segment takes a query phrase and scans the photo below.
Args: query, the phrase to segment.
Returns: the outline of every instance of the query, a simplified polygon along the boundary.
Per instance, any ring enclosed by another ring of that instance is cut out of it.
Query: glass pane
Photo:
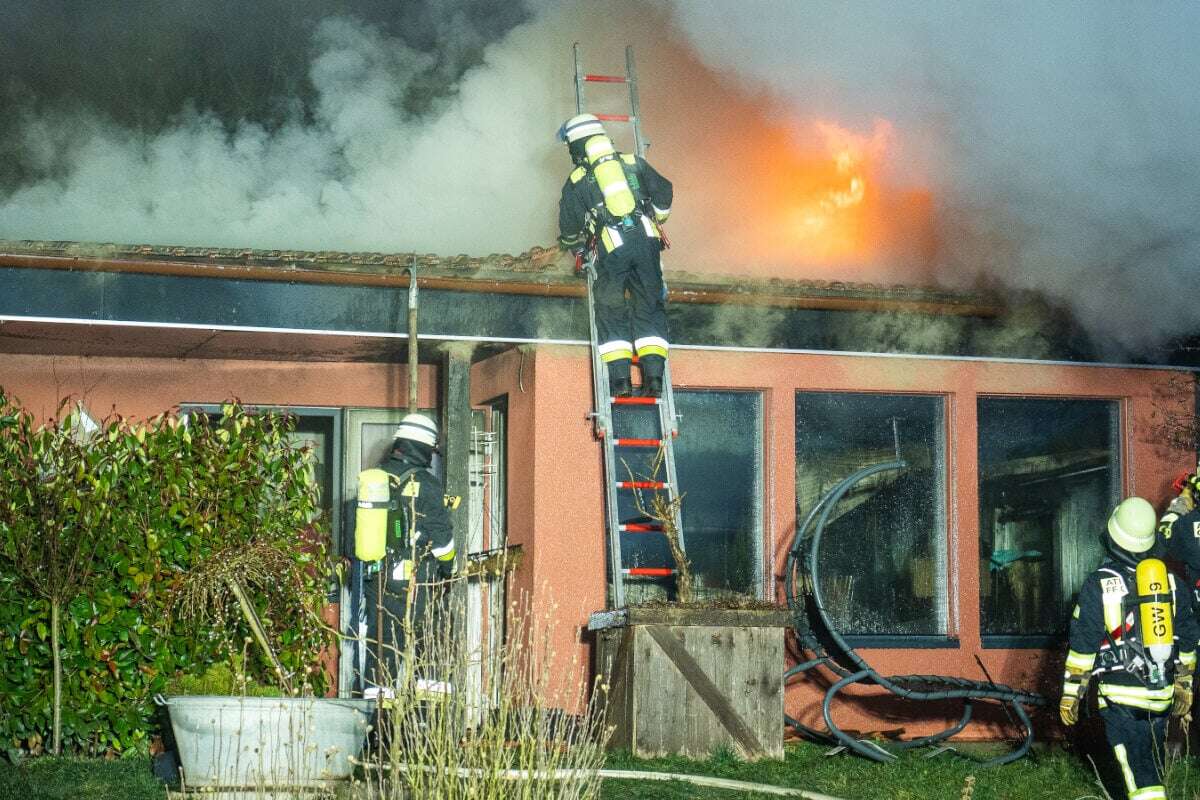
[[[332,417],[298,416],[295,429],[288,437],[293,446],[308,446],[313,454],[313,477],[319,488],[320,494],[320,507],[323,516],[332,526],[336,521],[332,512],[334,499],[332,465],[333,461],[332,442],[334,421]]]
[[[982,398],[978,400],[979,456],[981,627],[983,634],[1057,634],[1065,631],[1076,593],[1087,574],[1097,566],[1104,553],[1103,534],[1107,514],[1119,499],[1119,472],[1117,441],[1118,403],[1106,400]]]
[[[824,529],[818,558],[819,578],[827,610],[834,625],[843,634],[944,635],[947,631],[947,542],[944,509],[944,404],[941,397],[801,392],[796,395],[796,488],[798,525],[840,482],[864,468],[896,460],[896,440],[906,467],[872,474],[855,483],[831,512]]]
[[[685,546],[692,566],[696,599],[710,599],[733,593],[759,597],[762,584],[762,439],[761,396],[756,392],[675,391],[676,410],[681,416],[679,437],[675,440],[676,469],[682,495],[682,514]],[[626,566],[658,566],[671,564],[671,557],[662,537],[625,533],[622,545]],[[656,416],[618,407],[615,411],[616,428],[626,437],[658,438]],[[618,478],[654,476],[654,451],[646,449],[622,448],[618,453]],[[627,603],[666,598],[667,582],[626,579]],[[620,513],[623,521],[639,517],[638,511],[626,497],[621,497]]]

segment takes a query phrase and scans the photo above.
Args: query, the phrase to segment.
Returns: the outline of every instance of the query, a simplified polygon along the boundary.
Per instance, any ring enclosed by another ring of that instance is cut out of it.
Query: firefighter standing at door
[[[397,677],[398,655],[403,652],[406,622],[415,633],[418,646],[426,624],[445,625],[450,621],[440,611],[438,583],[453,576],[456,550],[448,507],[456,505],[456,499],[446,496],[441,482],[430,469],[438,438],[437,424],[425,414],[411,413],[405,416],[394,433],[392,444],[378,468],[360,472],[355,532],[355,554],[369,564],[364,582],[364,596],[368,605],[376,605],[382,578],[382,640],[379,636],[380,614],[367,613],[366,640],[373,644],[367,648],[364,697],[387,693],[388,680]],[[382,650],[382,671],[378,662],[378,650]]]
[[[1091,679],[1097,682],[1097,702],[1108,742],[1120,766],[1129,800],[1166,800],[1162,771],[1168,715],[1184,718],[1190,712],[1198,630],[1185,594],[1177,591],[1174,579],[1160,559],[1148,557],[1154,545],[1157,517],[1152,506],[1142,498],[1130,497],[1116,507],[1107,523],[1109,557],[1083,583],[1070,625],[1069,646],[1060,709],[1063,724],[1075,725]]]
[[[596,115],[580,114],[567,121],[559,130],[559,139],[566,143],[575,167],[563,186],[559,209],[560,245],[580,258],[588,249],[596,252],[595,312],[600,356],[607,366],[612,395],[625,396],[632,394],[631,361],[636,352],[642,372],[642,393],[649,396],[661,396],[668,347],[665,295],[660,258],[663,242],[660,226],[668,218],[674,193],[671,184],[639,156],[617,152]]]

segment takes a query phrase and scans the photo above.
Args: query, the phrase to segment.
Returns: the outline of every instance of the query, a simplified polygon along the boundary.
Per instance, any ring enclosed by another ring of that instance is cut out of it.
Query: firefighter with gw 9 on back
[[[1168,716],[1187,717],[1190,713],[1197,640],[1200,634],[1186,594],[1177,590],[1175,581],[1161,560],[1152,557],[1157,517],[1152,506],[1142,498],[1129,497],[1116,507],[1108,519],[1106,543],[1109,555],[1083,582],[1070,625],[1069,648],[1059,713],[1065,726],[1077,723],[1091,681],[1097,684],[1097,704],[1105,729],[1105,737],[1117,759],[1129,800],[1167,800],[1162,778]]]

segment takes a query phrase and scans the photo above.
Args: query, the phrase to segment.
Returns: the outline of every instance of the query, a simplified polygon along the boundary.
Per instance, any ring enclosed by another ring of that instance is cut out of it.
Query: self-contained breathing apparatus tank
[[[620,220],[633,212],[637,204],[636,199],[628,182],[625,170],[612,142],[607,135],[600,134],[589,137],[585,143],[586,158],[604,198],[605,207],[615,220]]]
[[[379,467],[360,472],[358,476],[358,489],[355,528],[355,557],[363,561],[377,561],[383,558],[386,552],[387,523],[390,506],[390,474]]]
[[[1163,683],[1174,648],[1172,593],[1166,568],[1162,559],[1148,558],[1140,561],[1136,568],[1136,584],[1138,596],[1136,600],[1140,607],[1139,616],[1139,631],[1145,652],[1151,682],[1156,684]]]

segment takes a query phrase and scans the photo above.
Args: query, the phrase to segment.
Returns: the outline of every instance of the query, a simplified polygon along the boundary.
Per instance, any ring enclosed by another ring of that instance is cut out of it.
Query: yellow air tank
[[[593,169],[596,181],[602,192],[606,208],[613,217],[619,219],[633,212],[636,206],[636,202],[628,183],[619,157],[610,139],[606,136],[598,135],[589,138],[585,145],[587,158]]]
[[[1162,669],[1172,656],[1174,639],[1173,630],[1173,611],[1170,600],[1170,585],[1164,561],[1150,557],[1139,562],[1136,569],[1137,591],[1140,596],[1159,595],[1162,600],[1145,600],[1140,603],[1140,633],[1146,652]]]
[[[355,557],[363,561],[376,561],[382,559],[386,551],[387,522],[390,498],[389,474],[383,469],[375,468],[362,471],[358,476],[358,488],[355,530]]]

